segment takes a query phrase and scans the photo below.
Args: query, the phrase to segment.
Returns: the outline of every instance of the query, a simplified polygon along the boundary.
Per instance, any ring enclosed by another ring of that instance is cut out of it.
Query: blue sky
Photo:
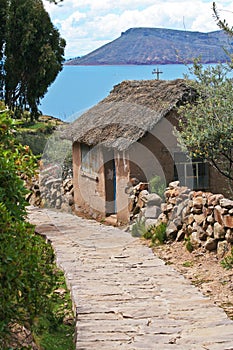
[[[79,56],[86,54],[103,45],[119,37],[123,31],[133,27],[155,27],[197,31],[201,31],[205,32],[219,30],[213,17],[212,5],[213,1],[199,0],[188,1],[182,0],[63,0],[61,5],[50,4],[47,0],[43,0],[45,7],[49,14],[54,24],[59,30],[63,38],[65,38],[67,43],[65,55],[67,58]],[[219,1],[215,1],[223,19],[224,18],[233,26],[233,1]]]

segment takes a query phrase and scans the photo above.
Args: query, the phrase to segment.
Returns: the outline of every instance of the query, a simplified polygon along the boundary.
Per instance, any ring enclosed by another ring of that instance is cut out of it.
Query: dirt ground
[[[202,293],[212,299],[216,304],[224,309],[229,318],[233,319],[233,269],[228,270],[222,267],[220,263],[222,259],[218,258],[217,254],[213,252],[209,252],[205,251],[201,248],[190,253],[186,248],[184,242],[175,242],[157,246],[153,248],[155,254],[159,257],[164,260],[166,264],[172,265],[174,269],[178,270],[180,272],[196,286],[197,286]]]

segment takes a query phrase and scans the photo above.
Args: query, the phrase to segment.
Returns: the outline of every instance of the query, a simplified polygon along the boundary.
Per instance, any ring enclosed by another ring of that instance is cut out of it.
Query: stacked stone
[[[148,228],[151,226],[156,226],[159,222],[158,218],[160,217],[161,211],[161,205],[162,201],[161,197],[154,193],[150,193],[152,194],[148,194],[145,196],[145,200],[146,206],[142,209],[141,210],[140,215],[139,217],[143,219],[144,219],[146,228]]]
[[[215,250],[221,247],[227,251],[233,242],[233,201],[225,198],[222,194],[213,194],[209,192],[196,191],[192,191],[186,187],[180,187],[178,181],[170,184],[165,193],[166,202],[161,205],[162,213],[159,218],[168,224],[166,232],[168,239],[172,239],[181,240],[185,238],[188,238],[194,248],[203,247],[207,250]]]
[[[25,186],[28,190],[29,191],[27,195],[26,196],[26,201],[30,203],[32,205],[40,207],[41,205],[42,200],[41,195],[39,184],[39,176],[37,173],[37,175],[33,177],[30,181],[27,179],[24,180]]]
[[[27,186],[30,192],[26,198],[28,202],[32,205],[60,209],[69,213],[74,203],[74,197],[73,182],[71,177],[64,179],[60,177],[56,177],[52,171],[41,171],[40,176],[35,177],[31,183]]]

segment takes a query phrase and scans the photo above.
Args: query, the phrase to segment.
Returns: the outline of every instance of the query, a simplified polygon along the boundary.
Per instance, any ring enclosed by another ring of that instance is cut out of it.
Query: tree
[[[4,73],[2,85],[2,93],[6,103],[10,109],[20,108],[21,109],[29,109],[34,119],[38,114],[38,104],[45,94],[49,86],[55,79],[62,66],[64,52],[65,42],[60,36],[58,31],[53,25],[48,14],[45,10],[41,0],[12,0],[10,1],[5,1],[6,5],[5,10],[6,16],[4,44],[2,46],[2,55],[4,58]]]
[[[233,112],[232,108],[233,94],[233,81],[229,74],[232,69],[232,58],[229,53],[230,62],[214,66],[210,66],[204,69],[196,58],[190,72],[195,76],[195,80],[188,80],[187,82],[196,92],[197,97],[195,103],[188,103],[178,109],[181,117],[179,124],[180,129],[177,132],[178,139],[181,145],[189,151],[191,157],[200,157],[206,160],[224,176],[229,180],[230,188],[232,188],[233,174]],[[213,3],[213,10],[218,26],[231,36],[233,36],[233,27],[230,28],[226,21],[220,19],[215,3]]]
[[[192,72],[194,73],[196,80],[187,82],[197,93],[197,97],[195,103],[188,103],[179,108],[179,112],[181,116],[179,123],[180,129],[178,133],[178,139],[182,146],[189,151],[191,157],[200,157],[206,160],[210,163],[223,175],[233,182],[233,112],[232,108],[233,92],[233,85],[232,79],[227,77],[229,70],[229,66],[220,64],[203,69],[202,65],[197,62],[193,64]]]

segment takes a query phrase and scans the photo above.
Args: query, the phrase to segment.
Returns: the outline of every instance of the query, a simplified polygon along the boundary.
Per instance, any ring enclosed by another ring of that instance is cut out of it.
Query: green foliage
[[[32,176],[36,166],[36,159],[27,146],[25,147],[17,143],[14,138],[14,131],[13,122],[9,117],[7,112],[0,112],[0,226],[0,277],[1,281],[0,298],[0,349],[6,349],[9,341],[10,324],[16,322],[29,328],[35,323],[35,319],[42,317],[46,314],[53,318],[51,324],[55,324],[60,327],[61,321],[61,314],[57,309],[55,314],[53,308],[54,298],[52,293],[56,282],[61,278],[54,263],[54,254],[51,246],[46,244],[43,238],[34,233],[34,228],[25,221],[26,210],[25,209],[26,203],[24,198],[26,193],[21,176]],[[64,345],[64,348],[71,349],[73,347]],[[5,107],[1,105],[2,111]]]
[[[149,189],[151,193],[155,193],[159,195],[163,200],[164,198],[164,194],[166,187],[166,183],[162,180],[160,176],[154,175],[149,181]]]
[[[145,219],[137,219],[135,223],[132,226],[131,233],[133,237],[142,237],[147,231],[145,224]]]
[[[74,322],[72,310],[72,305],[69,292],[67,289],[63,273],[59,269],[54,269],[55,281],[52,292],[50,295],[50,312],[43,312],[39,317],[35,319],[32,326],[32,330],[35,338],[42,348],[48,350],[61,350],[65,349],[70,350],[74,350],[75,346],[73,341],[74,337]]]
[[[158,226],[152,225],[154,226],[149,227],[149,228],[145,234],[143,235],[145,239],[151,239],[152,244],[164,244],[167,238],[166,233],[166,229],[167,225],[166,224],[161,222]]]
[[[203,66],[196,61],[191,69],[195,76],[195,81],[186,81],[197,94],[195,103],[187,103],[178,110],[181,116],[179,126],[178,139],[184,149],[188,150],[191,157],[199,157],[206,160],[212,164],[218,171],[232,182],[233,178],[233,156],[232,152],[233,136],[233,112],[232,108],[233,92],[233,88],[232,79],[227,77],[229,70],[229,66],[221,64],[203,69]]]
[[[183,267],[187,267],[188,268],[193,266],[193,262],[191,261],[185,261],[182,265]]]
[[[231,254],[230,254],[224,258],[221,262],[221,264],[225,269],[229,269],[228,270],[233,268],[233,247],[231,250]]]
[[[58,30],[53,25],[48,14],[45,10],[41,0],[6,0],[4,3],[5,22],[2,23],[4,33],[2,38],[4,45],[1,45],[1,56],[5,56],[1,73],[1,95],[4,97],[5,101],[11,110],[18,109],[28,109],[31,113],[32,118],[38,118],[38,104],[47,91],[48,86],[54,81],[58,73],[62,68],[63,57],[64,53],[65,41],[60,38]]]
[[[191,253],[194,249],[194,248],[191,242],[190,237],[186,238],[185,239],[185,246],[187,250]]]

